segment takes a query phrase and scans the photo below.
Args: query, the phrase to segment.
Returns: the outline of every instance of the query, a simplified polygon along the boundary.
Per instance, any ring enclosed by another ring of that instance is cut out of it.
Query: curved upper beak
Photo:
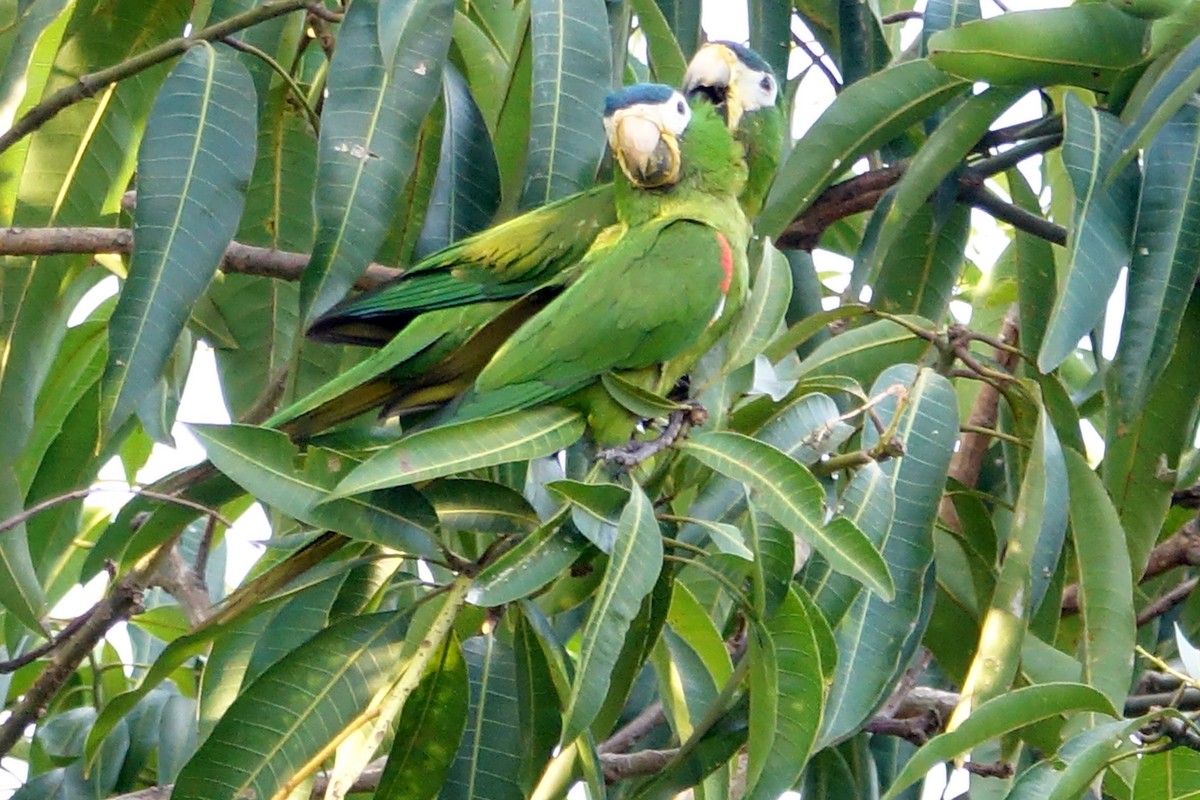
[[[736,128],[745,108],[738,95],[737,85],[734,79],[739,63],[737,56],[729,47],[718,43],[709,43],[701,47],[694,55],[687,68],[684,78],[683,89],[688,98],[702,96],[714,105],[723,116],[729,129]]]
[[[627,114],[617,121],[613,141],[614,154],[620,167],[632,183],[642,188],[654,188],[675,183],[679,179],[680,159],[678,142],[673,134],[662,129],[656,121],[636,114]]]

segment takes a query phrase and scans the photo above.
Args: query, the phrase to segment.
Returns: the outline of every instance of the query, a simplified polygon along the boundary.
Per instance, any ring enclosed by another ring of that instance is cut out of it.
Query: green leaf
[[[254,162],[256,130],[254,88],[247,71],[234,57],[205,42],[188,50],[164,83],[148,121],[138,158],[138,201],[134,216],[134,247],[127,280],[111,319],[108,363],[105,374],[109,431],[120,427],[155,386],[191,310],[210,282],[237,228]]]
[[[439,481],[422,488],[422,493],[433,506],[444,530],[451,531],[488,532],[506,535],[529,534],[538,527],[539,521],[535,510],[521,494],[501,484],[473,479],[452,479]]]
[[[837,671],[827,700],[822,745],[850,737],[889,696],[896,680],[902,675],[924,633],[933,602],[934,588],[932,533],[958,429],[957,397],[948,381],[933,371],[902,363],[883,372],[869,393],[875,398],[898,386],[905,388],[902,404],[893,393],[874,408],[886,430],[895,424],[895,434],[904,444],[906,455],[879,465],[891,484],[895,507],[880,548],[896,582],[895,597],[890,602],[871,592],[861,591],[833,629],[838,649]],[[863,430],[863,447],[875,447],[879,434],[872,424]],[[872,533],[877,536],[880,521],[876,517]],[[872,517],[883,509],[872,509]]]
[[[470,710],[458,753],[438,796],[444,800],[521,800],[524,796],[518,784],[521,766],[521,737],[513,731],[514,721],[518,719],[518,708],[515,659],[511,648],[492,634],[469,638],[463,645],[470,681]]]
[[[1019,311],[1021,326],[1019,344],[1024,353],[1035,354],[1040,350],[1057,292],[1053,246],[1045,240],[1026,231],[1014,230],[1013,242],[1015,250]],[[1037,214],[1042,213],[1038,198],[1021,172],[1016,168],[1008,170],[1005,174],[1014,204],[1026,211]]]
[[[476,576],[468,595],[468,602],[481,607],[495,607],[532,595],[563,574],[588,549],[588,542],[576,534],[562,528],[562,521],[568,512],[565,506],[561,511],[510,549],[486,564]]]
[[[679,45],[683,59],[690,59],[700,45],[701,37],[701,0],[655,0],[671,31]]]
[[[445,120],[441,143],[441,151],[435,180],[415,252],[419,257],[434,252],[465,236],[487,227],[500,203],[500,178],[488,128],[464,78],[453,65],[447,65],[442,76],[442,93],[445,109]]]
[[[330,499],[329,494],[354,463],[342,455],[320,448],[309,447],[299,469],[300,453],[284,434],[268,429],[242,425],[218,426],[196,426],[190,428],[202,442],[210,461],[258,499],[294,518],[320,528],[328,528],[358,540],[369,541],[415,555],[432,555],[438,551],[432,535],[438,524],[437,516],[425,498],[411,488]]]
[[[785,256],[768,241],[764,240],[761,258],[750,295],[727,338],[724,371],[730,372],[754,360],[766,347],[779,330],[792,296],[791,270]]]
[[[968,79],[986,81],[991,84],[1036,87],[1055,85],[1073,85],[1097,89],[1107,89],[1122,71],[1141,62],[1145,24],[1107,3],[1089,3],[1066,8],[1020,11],[973,22],[935,34],[928,41],[929,59],[939,68]]]
[[[381,488],[406,485],[467,470],[550,455],[574,443],[583,434],[584,424],[579,414],[556,406],[550,406],[453,424],[415,433],[380,451],[352,471],[335,488],[335,497],[342,497]]]
[[[1132,679],[1133,655],[1137,638],[1134,609],[1133,578],[1119,517],[1100,479],[1091,469],[1081,455],[1072,450],[1065,450],[1070,489],[1070,515],[1079,579],[1079,606],[1083,628],[1081,642],[1083,650],[1084,680],[1105,694],[1116,708],[1123,707]]]
[[[735,480],[742,481],[757,491],[756,503],[782,525],[814,546],[837,570],[853,577],[889,599],[893,594],[894,586],[886,564],[868,538],[852,524],[838,526],[836,538],[824,523],[824,491],[806,468],[771,445],[732,432],[715,432],[693,437],[684,443],[681,449],[706,465]]]
[[[920,749],[905,766],[884,796],[884,800],[894,798],[905,788],[921,778],[938,763],[957,757],[990,740],[1040,720],[1071,711],[1090,711],[1117,716],[1117,711],[1103,694],[1089,686],[1067,683],[1051,683],[1015,689],[980,706],[956,730],[938,735]]]
[[[1164,373],[1152,389],[1141,415],[1130,423],[1121,422],[1116,403],[1106,403],[1105,452],[1101,475],[1119,513],[1133,573],[1139,575],[1144,571],[1151,549],[1158,540],[1170,508],[1174,479],[1170,473],[1163,474],[1163,464],[1170,468],[1178,465],[1187,443],[1194,434],[1195,400],[1200,393],[1200,371],[1195,368],[1200,358],[1200,301],[1186,307],[1178,340]],[[1111,398],[1119,391],[1109,383],[1105,393]],[[1110,382],[1116,379],[1116,371],[1110,369],[1106,378]]]
[[[0,605],[30,630],[38,631],[42,629],[41,618],[45,604],[45,598],[29,550],[25,524],[19,523],[0,533]],[[0,519],[11,520],[22,511],[22,497],[11,468],[0,468]]]
[[[1200,111],[1189,104],[1168,120],[1146,150],[1142,162],[1144,172],[1125,301],[1125,312],[1121,325],[1121,338],[1113,364],[1116,374],[1113,379],[1121,421],[1128,422],[1140,414],[1155,382],[1163,374],[1178,339],[1185,309],[1200,270],[1200,173],[1196,166],[1200,157]]]
[[[301,281],[301,318],[308,322],[338,302],[374,257],[385,239],[393,210],[412,169],[421,125],[441,86],[442,65],[450,43],[454,8],[453,0],[355,0],[338,29],[338,46],[329,68],[327,95],[322,114],[316,201],[318,231],[312,257]],[[379,26],[384,20],[392,24],[387,29]]]
[[[910,312],[931,319],[941,319],[947,311],[964,262],[964,254],[970,229],[970,210],[963,203],[951,207],[945,215],[940,215],[932,201],[920,206],[881,258],[880,272],[872,286],[871,304],[873,308],[892,313]]]
[[[601,377],[601,381],[607,393],[624,408],[645,419],[655,419],[669,414],[684,407],[680,404],[661,397],[623,378],[615,373],[604,373]]]
[[[781,168],[756,225],[757,230],[773,238],[777,237],[794,217],[808,208],[821,192],[860,157],[890,141],[968,89],[969,84],[938,69],[925,60],[915,60],[885,69],[846,88],[797,143]]]
[[[533,72],[531,122],[526,180],[520,202],[521,209],[535,207],[584,189],[592,184],[605,146],[605,137],[601,121],[604,99],[610,88],[612,69],[606,13],[603,0],[530,0],[531,16]]]
[[[652,589],[662,568],[663,557],[661,532],[649,499],[636,483],[631,486],[629,502],[622,513],[616,539],[599,588],[581,635],[577,670],[564,716],[562,742],[570,743],[589,726],[603,703],[605,686],[620,650],[620,645],[640,607],[642,600]]]
[[[782,80],[787,77],[791,42],[791,15],[792,5],[790,0],[758,0],[748,4],[750,37],[749,44],[771,67],[775,74]]]
[[[530,617],[540,616],[536,608],[522,602],[521,611],[514,624],[514,647],[516,663],[519,732],[524,756],[522,785],[527,791],[533,786],[553,752],[560,738],[561,718],[559,683],[566,684],[570,679],[564,675],[556,676],[545,650],[551,643],[544,644],[535,625],[547,623],[543,617],[536,623],[530,621]]]
[[[1062,157],[1075,192],[1077,213],[1075,226],[1069,241],[1070,261],[1060,294],[1056,298],[1038,358],[1038,367],[1046,373],[1058,366],[1073,353],[1080,339],[1087,335],[1102,317],[1107,300],[1117,283],[1121,268],[1129,263],[1139,184],[1138,170],[1132,165],[1113,177],[1109,172],[1114,144],[1122,129],[1119,121],[1109,114],[1089,108],[1068,92],[1065,105],[1065,134]]]
[[[180,774],[171,796],[181,800],[247,796],[272,797],[336,736],[357,719],[374,696],[394,680],[408,624],[408,614],[390,612],[348,619],[329,627],[271,667],[234,702]]]
[[[1130,111],[1137,111],[1115,146],[1117,153],[1113,166],[1113,170],[1120,170],[1137,156],[1139,150],[1146,147],[1172,117],[1186,105],[1200,87],[1200,40],[1193,40],[1174,57],[1153,83],[1136,109],[1126,109],[1126,120]]]
[[[854,379],[862,386],[870,385],[886,369],[895,363],[910,363],[918,360],[931,347],[927,341],[918,337],[907,327],[891,320],[879,320],[844,332],[822,343],[802,362],[796,378],[830,375],[843,375]],[[934,330],[937,326],[923,318],[906,315],[901,317],[911,324],[926,330]]]
[[[1187,747],[1169,749],[1164,753],[1144,755],[1139,761],[1132,800],[1154,800],[1165,797],[1177,798],[1181,800],[1194,800],[1200,796],[1200,753]]]
[[[753,800],[774,800],[797,783],[806,765],[821,724],[824,694],[819,646],[805,607],[793,589],[785,597],[781,606],[766,623],[765,630],[755,632],[751,639],[751,697],[749,755],[747,770],[748,799]],[[774,667],[775,675],[761,675],[755,657],[755,646],[763,647],[768,641],[773,652],[766,667]],[[769,694],[768,703],[762,704],[762,694]]]
[[[857,470],[840,498],[843,514],[854,522],[868,537],[875,546],[881,548],[886,541],[895,509],[895,498],[891,480],[877,463],[872,462]],[[801,574],[802,583],[831,625],[836,627],[863,589],[861,584],[833,570],[825,560],[815,553],[805,564]]]
[[[391,749],[376,791],[380,796],[401,800],[429,800],[437,795],[438,789],[453,761],[466,724],[470,694],[467,666],[457,641],[451,636],[445,640],[440,657],[434,659],[411,696],[407,700],[397,722]]]
[[[679,42],[676,39],[661,3],[656,0],[631,0],[630,5],[637,15],[639,28],[646,37],[648,55],[651,72],[655,81],[672,86],[682,86],[687,64]]]
[[[949,175],[964,162],[966,157],[992,125],[993,121],[1024,93],[1020,90],[1001,88],[989,88],[981,93],[969,97],[947,114],[910,162],[895,187],[891,204],[869,252],[863,260],[868,274],[875,274],[898,239],[918,211],[926,207],[928,199]],[[916,307],[903,309],[916,311]],[[941,313],[926,314],[932,317]]]

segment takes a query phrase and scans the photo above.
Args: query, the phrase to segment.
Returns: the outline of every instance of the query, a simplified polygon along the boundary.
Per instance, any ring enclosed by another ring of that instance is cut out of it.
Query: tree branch
[[[118,228],[82,227],[78,228],[50,227],[46,228],[0,228],[0,255],[40,256],[45,255],[113,253],[128,254],[132,251],[133,239],[131,230]],[[309,255],[231,242],[227,249],[220,265],[223,272],[255,275],[292,281],[299,280],[309,260]],[[356,285],[364,289],[371,288],[398,276],[401,271],[377,264],[371,264]]]
[[[261,5],[195,32],[190,36],[171,39],[122,62],[102,70],[82,76],[32,107],[0,137],[0,153],[4,152],[21,139],[34,131],[68,107],[91,97],[106,87],[183,53],[198,42],[218,40],[259,23],[299,10],[321,5],[313,0],[269,0]]]

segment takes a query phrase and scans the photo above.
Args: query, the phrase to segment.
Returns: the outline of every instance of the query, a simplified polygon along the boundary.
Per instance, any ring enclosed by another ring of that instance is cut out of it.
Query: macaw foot
[[[603,460],[628,470],[633,468],[671,446],[683,436],[690,427],[704,424],[708,418],[708,411],[693,401],[689,401],[686,408],[677,409],[669,414],[667,424],[656,438],[648,440],[632,440],[624,446],[601,449],[596,456],[597,460]]]

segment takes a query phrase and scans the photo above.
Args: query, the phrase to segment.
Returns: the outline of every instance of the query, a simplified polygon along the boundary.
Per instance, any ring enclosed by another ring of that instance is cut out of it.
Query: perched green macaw
[[[436,407],[465,392],[504,339],[580,274],[580,258],[597,241],[612,243],[625,228],[616,224],[616,193],[622,182],[620,173],[616,182],[573,195],[473,235],[417,263],[395,282],[347,300],[318,320],[308,332],[316,340],[385,346],[397,353],[387,366],[398,365],[385,375],[378,368],[337,396],[315,394],[275,416],[295,438],[305,438],[379,406],[402,410]],[[770,68],[754,51],[734,43],[717,41],[700,48],[686,72],[684,90],[689,99],[712,102],[743,147],[750,174],[738,200],[750,216],[760,208],[780,159],[784,127],[777,81]],[[643,175],[634,182],[646,189],[672,178],[664,171],[657,175]],[[669,148],[674,136],[665,130],[658,148]],[[392,402],[400,393],[405,397],[401,405]],[[696,359],[689,354],[682,362],[691,364]],[[405,327],[419,319],[416,329]]]
[[[624,443],[632,429],[631,416],[609,399],[595,379],[609,371],[634,371],[627,376],[651,390],[666,391],[714,341],[743,300],[747,284],[745,254],[750,228],[737,200],[747,178],[742,146],[733,139],[717,109],[701,100],[689,105],[681,93],[661,85],[641,85],[614,92],[605,109],[605,127],[619,168],[612,192],[619,222],[595,242],[564,289],[533,291],[500,311],[484,310],[493,317],[436,363],[410,371],[410,362],[356,391],[360,411],[383,404],[392,412],[435,407],[464,394],[451,413],[457,418],[481,416],[556,401],[586,409],[600,443]],[[283,427],[297,437],[323,429],[327,421],[323,405]],[[475,307],[439,310],[418,318],[399,340],[423,328],[434,315],[471,313]],[[658,366],[670,360],[670,371]]]
[[[688,98],[703,96],[720,110],[737,139],[744,147],[749,176],[740,197],[741,206],[751,221],[760,211],[781,160],[786,128],[784,116],[780,103],[779,83],[770,66],[754,51],[740,44],[727,41],[718,41],[703,45],[692,58],[685,73],[683,89]]]
[[[471,389],[448,413],[453,420],[476,417],[556,402],[585,412],[594,441],[601,445],[625,444],[638,420],[607,393],[599,378],[614,372],[649,390],[666,391],[715,341],[744,301],[747,281],[746,249],[751,228],[737,200],[747,178],[742,146],[734,140],[717,110],[705,101],[689,106],[681,93],[663,85],[643,84],[613,93],[606,109],[606,124],[623,177],[615,182],[615,200],[621,232],[610,242],[598,241],[580,263],[577,278],[503,342],[476,378]],[[686,126],[678,137],[678,152],[672,139],[663,136],[662,118],[677,118]]]
[[[416,317],[430,311],[481,302],[520,298],[535,289],[561,288],[578,274],[574,268],[604,230],[617,223],[613,184],[604,184],[562,199],[482,231],[425,258],[389,284],[347,299],[314,322],[307,334],[318,341],[383,346]],[[686,71],[683,90],[688,99],[702,98],[714,103],[745,150],[750,176],[739,199],[746,214],[752,219],[760,209],[780,161],[785,126],[779,102],[779,85],[769,66],[753,50],[732,42],[713,42],[699,49]]]

